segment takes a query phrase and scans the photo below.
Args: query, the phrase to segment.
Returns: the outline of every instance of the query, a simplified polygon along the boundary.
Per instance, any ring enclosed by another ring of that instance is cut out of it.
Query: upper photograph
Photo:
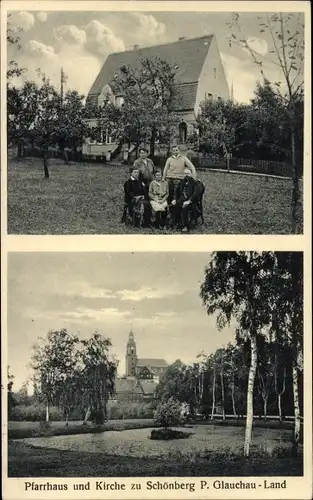
[[[7,234],[45,235],[167,234],[303,234],[303,175],[305,23],[305,12],[205,12],[19,11],[7,12]]]

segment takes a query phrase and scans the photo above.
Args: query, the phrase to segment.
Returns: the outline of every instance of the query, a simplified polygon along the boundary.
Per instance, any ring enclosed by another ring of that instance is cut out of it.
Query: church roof
[[[90,90],[89,97],[100,94],[105,85],[112,85],[115,75],[123,65],[130,66],[135,68],[140,66],[141,59],[150,59],[157,57],[169,63],[176,71],[175,81],[180,87],[181,98],[179,99],[180,105],[174,108],[182,110],[192,109],[194,105],[197,86],[203,66],[213,38],[213,34],[190,39],[182,39],[174,42],[109,54],[102,68]]]
[[[167,367],[169,365],[168,364],[164,359],[146,358],[138,358],[137,362],[137,366],[140,367],[147,366],[153,368]]]

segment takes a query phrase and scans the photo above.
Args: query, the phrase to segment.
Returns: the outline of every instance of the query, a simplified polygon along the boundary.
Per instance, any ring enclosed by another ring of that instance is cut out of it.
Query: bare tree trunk
[[[45,178],[48,179],[49,179],[48,161],[48,160],[47,156],[44,156],[43,160],[44,170]]]
[[[251,360],[249,372],[247,394],[247,409],[245,437],[244,448],[244,455],[249,456],[250,447],[252,438],[253,412],[253,398],[254,386],[257,364],[257,350],[256,335],[252,334],[250,339],[251,347]]]
[[[234,380],[234,373],[232,377],[231,391],[232,401],[233,413],[234,417],[236,417],[237,419],[237,414],[236,410],[234,394],[235,385]]]
[[[294,434],[294,440],[296,447],[299,443],[300,439],[300,413],[299,402],[298,381],[298,373],[296,361],[293,361],[292,368],[293,393],[294,405],[294,415],[295,419]]]
[[[49,422],[50,413],[49,410],[49,403],[47,403],[46,406],[46,417],[45,419],[48,424]]]
[[[65,426],[68,427],[69,419],[69,413],[67,410],[65,417],[66,417],[65,420]]]
[[[285,392],[286,378],[286,368],[284,368],[283,383],[282,389],[281,392],[278,392],[277,387],[277,375],[276,373],[275,380],[275,386],[278,399],[277,398],[278,409],[279,419],[281,423],[282,421],[282,414],[281,401],[281,397],[284,392]]]
[[[279,417],[279,421],[282,422],[282,417],[281,402],[281,394],[278,394],[278,409]]]
[[[221,385],[221,390],[222,408],[222,417],[224,421],[225,419],[225,403],[224,386],[223,371],[222,369],[220,373]]]
[[[216,377],[216,369],[214,365],[213,380],[212,397],[212,405],[211,420],[215,419],[214,418],[215,406],[215,395]]]
[[[264,420],[267,420],[267,401],[268,397],[267,396],[263,398],[263,408]]]
[[[90,404],[87,408],[83,422],[84,425],[87,424],[91,414],[91,409]]]
[[[299,185],[299,169],[296,163],[296,159],[295,132],[293,120],[291,118],[291,149],[292,171],[292,179],[293,183],[292,198],[292,210],[291,214],[292,224],[292,233],[297,233],[297,213],[300,196]]]

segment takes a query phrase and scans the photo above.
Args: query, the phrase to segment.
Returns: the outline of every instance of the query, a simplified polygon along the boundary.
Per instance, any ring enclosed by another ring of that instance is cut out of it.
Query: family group
[[[196,224],[199,217],[203,220],[202,201],[205,187],[202,181],[197,178],[195,167],[188,158],[180,154],[179,147],[175,145],[172,149],[172,154],[167,160],[163,171],[156,169],[145,148],[140,148],[139,157],[135,161],[130,173],[130,178],[124,183],[124,211],[122,221],[126,223],[129,219],[134,226],[149,227],[153,224],[157,228],[162,228],[168,224],[172,228],[179,228],[183,232],[189,232],[192,224]]]

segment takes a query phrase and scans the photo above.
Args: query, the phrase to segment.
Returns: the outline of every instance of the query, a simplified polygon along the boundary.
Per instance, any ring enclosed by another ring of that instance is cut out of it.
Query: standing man
[[[196,170],[193,164],[186,156],[180,155],[178,146],[174,145],[172,149],[172,156],[169,157],[166,162],[163,173],[163,179],[169,181],[169,194],[168,203],[171,204],[177,187],[180,182],[185,176],[185,168],[189,169],[193,178],[196,179]]]
[[[155,171],[155,166],[152,160],[148,156],[148,151],[144,148],[140,148],[139,153],[139,157],[135,160],[133,165],[133,169],[139,169],[139,178],[145,185],[148,194],[150,184],[153,179]]]

